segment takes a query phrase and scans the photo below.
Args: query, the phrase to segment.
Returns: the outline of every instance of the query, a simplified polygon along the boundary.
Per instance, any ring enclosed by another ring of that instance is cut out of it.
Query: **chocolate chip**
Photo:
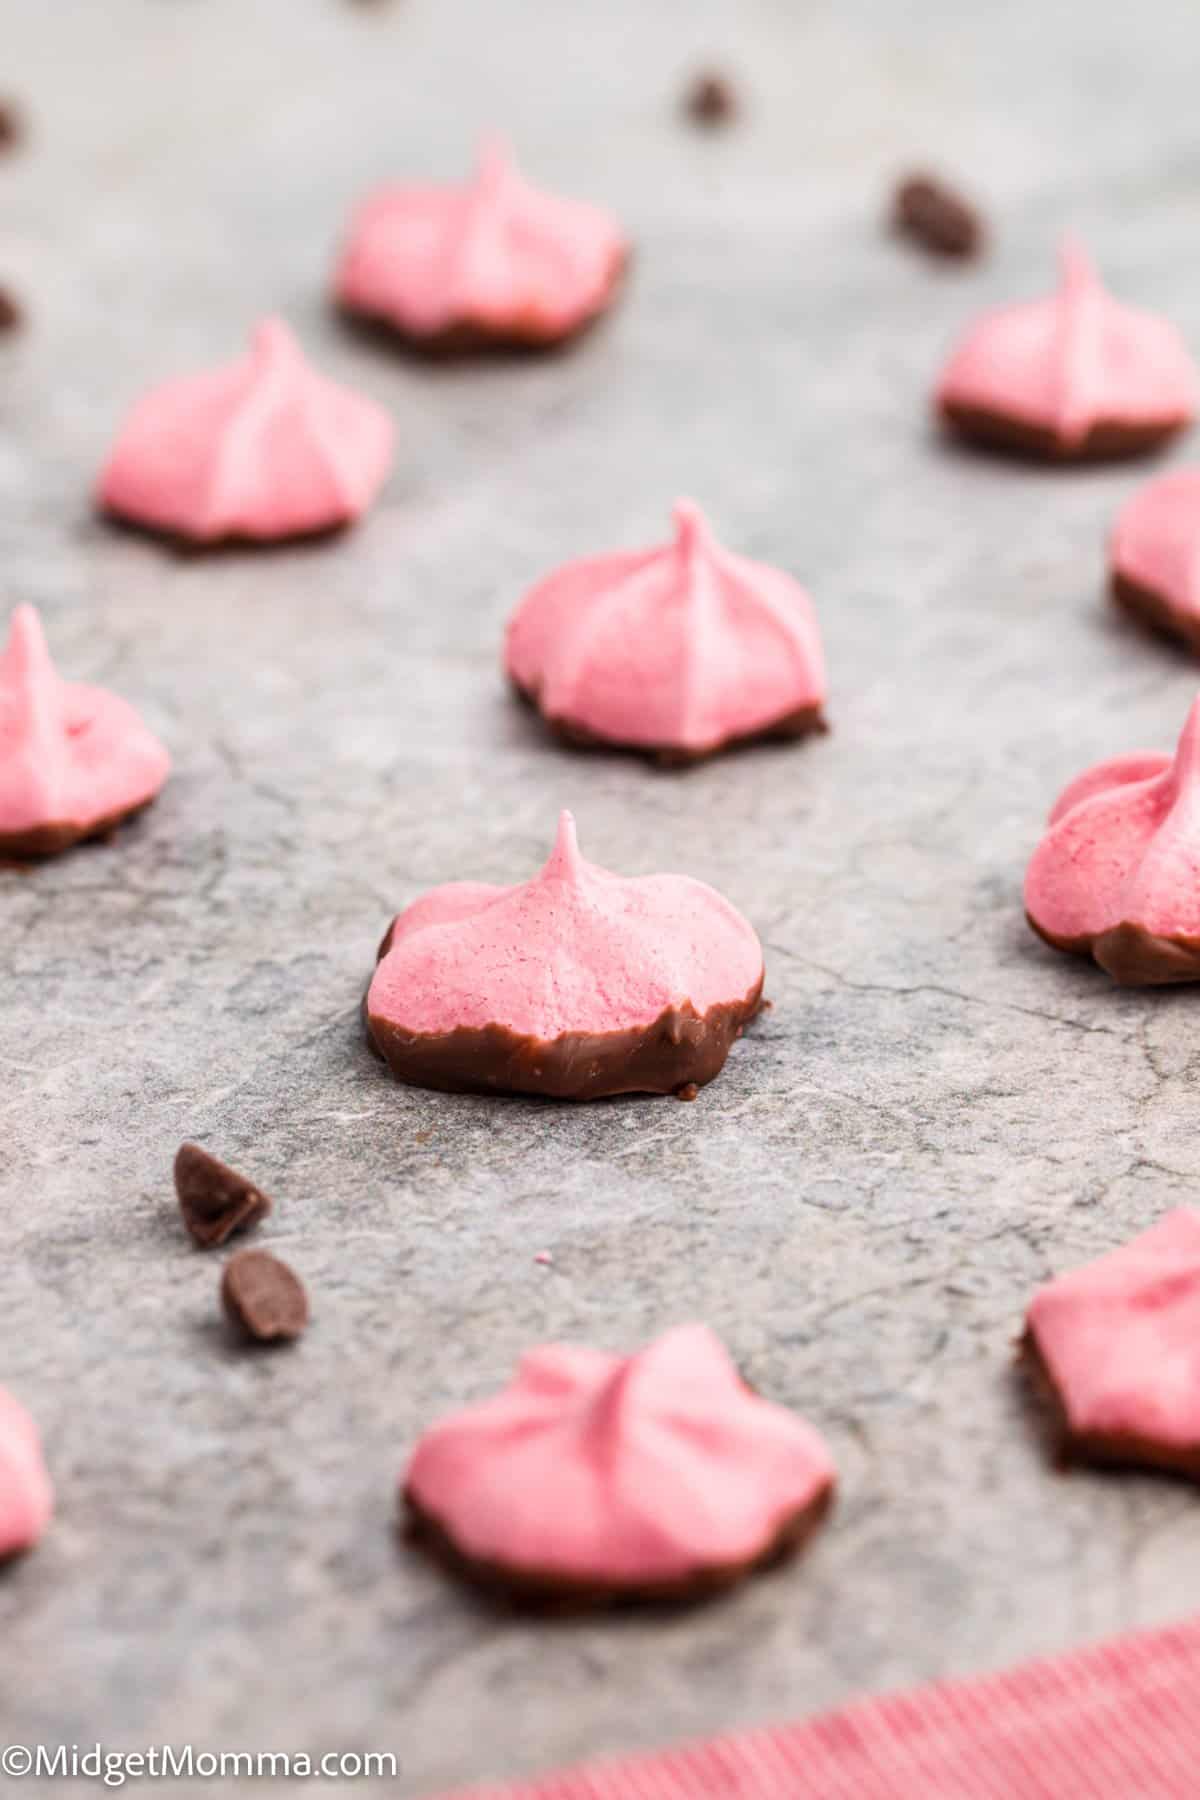
[[[285,1341],[297,1338],[307,1326],[309,1314],[307,1295],[302,1283],[289,1266],[266,1251],[255,1249],[238,1252],[225,1267],[220,1288],[222,1304],[229,1319],[251,1337],[260,1342]]]
[[[14,102],[6,99],[0,99],[0,151],[6,151],[14,148],[21,143],[25,135],[25,122],[21,112]]]
[[[196,1243],[205,1249],[221,1245],[232,1235],[258,1223],[272,1211],[272,1200],[245,1178],[195,1144],[184,1143],[175,1157],[174,1179],[184,1224]]]
[[[24,323],[24,311],[20,304],[8,289],[0,287],[0,333],[18,329]]]
[[[961,194],[934,178],[924,175],[913,175],[901,182],[896,189],[893,204],[894,227],[934,254],[965,258],[978,254],[982,247],[985,233],[981,215]]]
[[[695,77],[685,95],[684,110],[694,122],[707,126],[724,125],[735,118],[739,109],[736,90],[729,79],[718,71],[704,71]]]
[[[699,1089],[695,1082],[688,1082],[675,1090],[675,1096],[678,1100],[686,1102],[694,1101],[698,1097]]]

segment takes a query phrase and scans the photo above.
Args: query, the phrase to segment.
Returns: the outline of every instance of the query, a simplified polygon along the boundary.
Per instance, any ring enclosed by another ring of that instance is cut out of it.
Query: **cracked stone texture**
[[[32,328],[1,350],[0,505],[6,600],[38,603],[62,669],[129,695],[172,745],[176,773],[157,806],[118,841],[0,881],[6,968],[0,1035],[5,1246],[0,1265],[0,1376],[38,1415],[61,1502],[45,1546],[0,1577],[1,1736],[22,1741],[396,1751],[400,1795],[823,1706],[871,1689],[976,1669],[1177,1614],[1200,1594],[1200,1511],[1192,1490],[1160,1479],[1052,1472],[1009,1359],[1030,1289],[1193,1197],[1200,993],[1126,991],[1036,942],[1020,915],[1022,867],[1060,784],[1102,755],[1172,742],[1197,684],[1196,664],[1116,618],[1102,598],[1102,539],[1143,468],[1046,473],[954,452],[929,430],[926,397],[942,352],[980,305],[1045,288],[1059,230],[1079,227],[1118,293],[1165,310],[1200,343],[1194,6],[1145,0],[1133,40],[1120,9],[1035,0],[1005,6],[610,0],[600,7],[429,0],[361,8],[328,0],[14,0],[6,21],[6,82],[31,108],[30,146],[2,164],[3,273],[29,302]],[[545,1626],[492,1614],[393,1538],[396,1472],[426,1421],[493,1388],[529,1343],[560,1336],[622,1348],[696,1315],[715,1327],[761,1389],[817,1422],[841,1466],[841,1505],[807,1557],[703,1611]],[[775,1005],[695,1105],[635,1100],[576,1109],[431,1095],[392,1085],[359,1041],[357,1000],[387,917],[433,882],[521,879],[538,863],[562,803],[576,809],[587,855],[624,872],[677,868],[714,882],[758,924]],[[557,748],[507,696],[496,666],[501,622],[528,582],[568,555],[657,537],[677,492],[697,495],[731,545],[794,570],[816,595],[832,671],[832,736],[675,773]],[[348,204],[379,177],[460,170],[478,128],[507,125],[534,176],[614,205],[635,231],[640,257],[620,312],[569,357],[431,369],[344,333],[322,290]],[[146,382],[232,353],[263,311],[280,309],[324,367],[388,403],[400,425],[399,465],[381,506],[345,540],[275,553],[178,556],[92,519],[88,488],[119,414]],[[192,1251],[172,1208],[170,1161],[184,1135],[243,1165],[278,1201],[258,1240],[294,1262],[314,1296],[309,1336],[277,1356],[235,1348],[217,1316],[218,1257]],[[976,269],[933,268],[879,228],[889,177],[929,158],[964,180],[993,210],[995,254]],[[686,74],[715,55],[747,90],[746,120],[723,135],[689,131],[676,108]]]

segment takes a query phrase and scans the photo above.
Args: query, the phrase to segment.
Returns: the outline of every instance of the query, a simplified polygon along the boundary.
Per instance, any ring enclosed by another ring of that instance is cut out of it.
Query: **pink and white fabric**
[[[1143,1632],[972,1680],[944,1681],[851,1705],[802,1721],[719,1737],[655,1754],[579,1767],[523,1783],[486,1785],[459,1791],[451,1800],[1195,1800],[1200,1791],[1200,1622],[1199,1617],[1173,1627]]]

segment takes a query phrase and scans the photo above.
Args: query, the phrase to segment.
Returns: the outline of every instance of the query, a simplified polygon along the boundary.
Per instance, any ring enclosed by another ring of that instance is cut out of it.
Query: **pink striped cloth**
[[[806,1721],[734,1734],[660,1753],[582,1767],[513,1786],[483,1786],[459,1794],[455,1800],[1200,1800],[1200,1623],[1200,1617],[1174,1627],[1138,1633],[983,1678],[941,1682],[889,1696],[861,1701]]]

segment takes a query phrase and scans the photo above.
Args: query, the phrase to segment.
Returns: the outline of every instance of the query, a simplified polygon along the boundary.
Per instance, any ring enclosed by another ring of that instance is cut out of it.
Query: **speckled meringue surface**
[[[574,739],[640,749],[667,760],[692,761],[738,741],[768,735],[792,735],[822,727],[827,685],[816,612],[806,591],[783,571],[733,554],[719,544],[696,504],[681,499],[674,508],[674,540],[651,549],[594,556],[567,564],[538,583],[517,606],[506,631],[503,663],[511,680],[557,730]]]
[[[626,1092],[669,1092],[711,1080],[723,1066],[731,1044],[760,1005],[763,973],[762,949],[751,925],[714,889],[681,874],[621,878],[583,860],[572,816],[564,811],[551,857],[532,880],[509,888],[462,881],[431,890],[396,918],[384,941],[365,1005],[368,1038],[400,1078],[424,1086],[543,1093],[576,1100]]]
[[[1200,1477],[1200,1211],[1183,1208],[1171,1212],[1125,1245],[1051,1281],[1036,1293],[1027,1311],[1025,1348],[1055,1409],[1065,1449],[1096,1460],[1160,1465]]]
[[[1200,467],[1177,468],[1145,485],[1129,500],[1117,518],[1110,541],[1109,566],[1114,594],[1121,604],[1148,623],[1175,636],[1200,654]]]
[[[1200,979],[1200,697],[1193,704],[1174,754],[1137,751],[1096,765],[1067,786],[1051,813],[1047,830],[1029,864],[1025,884],[1025,910],[1034,929],[1055,948],[1092,956],[1120,984],[1157,984]]]
[[[42,1536],[53,1512],[53,1490],[43,1456],[39,1432],[30,1414],[10,1393],[0,1387],[0,1561],[33,1547]]]
[[[521,177],[506,141],[493,135],[482,142],[473,178],[461,186],[401,185],[387,186],[368,198],[356,213],[335,277],[335,298],[345,310],[386,325],[429,349],[464,350],[495,344],[546,346],[571,338],[610,304],[631,249],[617,220],[600,206],[543,192]]]
[[[1121,304],[1105,290],[1082,244],[1068,236],[1061,247],[1059,286],[1049,297],[986,312],[970,329],[946,365],[937,388],[936,405],[943,420],[964,435],[998,448],[1063,460],[1136,454],[1159,445],[1194,418],[1200,398],[1200,376],[1182,336],[1170,322],[1151,312]]]
[[[97,499],[103,510],[147,528],[203,544],[242,539],[262,542],[306,536],[343,526],[360,516],[375,498],[392,465],[394,430],[389,416],[375,402],[318,374],[307,361],[293,333],[280,318],[266,318],[255,328],[248,353],[236,362],[166,383],[143,395],[121,427],[98,484]]]
[[[704,1325],[688,1325],[669,1331],[637,1354],[625,1357],[564,1345],[548,1345],[525,1355],[510,1385],[493,1398],[439,1422],[419,1441],[404,1477],[403,1492],[419,1528],[465,1572],[532,1594],[595,1598],[696,1593],[727,1584],[802,1538],[828,1505],[835,1479],[834,1465],[820,1435],[801,1418],[757,1396],[746,1386],[718,1339]]]
[[[14,611],[0,665],[0,856],[33,857],[47,856],[104,831],[152,801],[165,782],[170,766],[168,753],[127,702],[102,688],[63,681],[53,666],[37,611],[25,604]]]

